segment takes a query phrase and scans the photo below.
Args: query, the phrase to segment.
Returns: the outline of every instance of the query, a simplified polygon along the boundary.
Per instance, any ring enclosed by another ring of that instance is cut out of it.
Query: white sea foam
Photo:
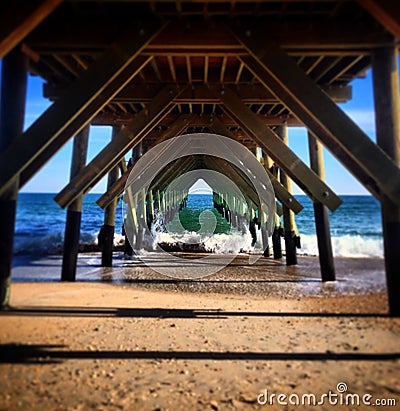
[[[248,233],[243,234],[236,231],[229,234],[224,234],[202,235],[196,232],[187,232],[180,234],[165,232],[159,232],[155,233],[153,245],[153,249],[155,249],[157,244],[163,243],[166,244],[175,244],[179,243],[190,244],[203,244],[205,249],[210,252],[221,254],[236,254],[242,251],[249,251],[253,249],[251,245],[251,235]]]
[[[162,243],[173,244],[178,242],[187,243],[203,243],[206,249],[211,252],[223,254],[235,254],[241,251],[252,251],[251,240],[251,236],[248,232],[244,234],[237,232],[230,234],[217,234],[207,237],[202,236],[195,232],[187,232],[179,235],[166,232],[158,232],[154,238],[154,246],[158,243]],[[368,238],[357,235],[355,236],[346,235],[342,236],[332,236],[332,242],[333,252],[335,257],[372,258],[383,258],[383,242],[382,238]],[[316,235],[301,235],[301,248],[297,250],[299,255],[306,255],[315,256],[319,255]],[[282,237],[282,247],[285,251],[285,244]],[[272,246],[272,239],[269,237],[269,245]],[[256,234],[260,239],[260,230]]]
[[[173,244],[179,242],[192,244],[194,243],[203,244],[208,251],[221,254],[236,254],[242,251],[252,251],[251,240],[251,236],[247,231],[244,235],[240,232],[235,231],[230,234],[215,234],[211,236],[204,235],[194,232],[187,232],[180,234],[176,234],[165,232],[153,232],[152,244],[147,251],[153,250],[157,243],[164,243]],[[383,258],[383,242],[382,238],[372,238],[357,236],[346,235],[344,236],[332,236],[332,243],[334,255],[338,257],[344,257]],[[20,238],[16,237],[15,241],[14,250],[15,254],[44,254],[62,250],[63,242],[63,233],[60,232],[50,235],[38,237]],[[317,239],[315,235],[301,235],[301,249],[298,249],[298,255],[318,255]],[[98,233],[82,233],[80,243],[86,245],[97,244],[97,239]],[[125,237],[118,233],[114,234],[114,246],[122,245]],[[285,249],[284,241],[282,238],[282,248]],[[271,247],[272,242],[270,237],[269,242]],[[258,230],[258,238],[261,234]]]
[[[333,236],[332,241],[333,255],[339,257],[351,257],[376,258],[374,257],[383,258],[383,240],[380,238],[368,238],[357,235],[358,236],[343,235],[345,236]],[[297,253],[304,255],[318,255],[317,237],[314,235],[301,235],[301,248]],[[283,247],[284,249],[284,241],[282,241]]]

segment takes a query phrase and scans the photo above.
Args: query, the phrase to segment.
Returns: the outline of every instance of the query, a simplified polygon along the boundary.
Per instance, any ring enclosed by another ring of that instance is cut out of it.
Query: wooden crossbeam
[[[241,59],[259,80],[277,96],[349,170],[372,194],[381,199],[386,196],[396,204],[400,205],[400,170],[385,152],[380,148],[335,104],[296,64],[281,48],[263,36],[261,43],[258,36],[255,32],[249,36],[242,32],[236,31],[236,35],[246,47],[251,55]]]
[[[400,39],[400,15],[399,2],[396,0],[357,0],[357,2],[377,20],[388,31],[393,34],[396,39]]]
[[[296,214],[300,212],[304,208],[290,192],[282,185],[268,169],[266,166],[265,170],[270,180],[275,192],[276,197],[284,204]],[[215,132],[220,135],[226,136],[236,140],[235,135],[229,131],[225,125],[215,116],[210,116],[210,128]]]
[[[326,21],[314,20],[311,25],[308,17],[285,24],[279,19],[275,21],[268,20],[268,25],[261,17],[258,23],[254,23],[252,29],[262,28],[265,36],[273,34],[276,39],[285,49],[293,51],[302,50],[319,51],[323,54],[331,51],[346,52],[351,50],[366,51],[391,41],[391,35],[380,30],[372,30],[371,25],[361,21],[357,22],[357,30],[354,29],[354,23],[334,20]],[[95,53],[107,46],[107,41],[115,35],[119,28],[120,23],[118,19],[114,20],[109,16],[99,16],[95,19],[78,19],[72,15],[64,16],[62,21],[57,20],[46,22],[35,30],[27,39],[27,44],[39,53],[52,53],[79,50],[90,53]],[[235,55],[244,51],[242,47],[223,24],[218,24],[201,21],[191,22],[190,27],[183,21],[172,24],[152,41],[145,51],[153,55],[166,54],[175,55],[198,51],[212,54],[217,51],[223,55],[230,52]],[[75,27],[71,32],[70,27]]]
[[[145,46],[164,25],[158,24],[144,27],[141,31],[133,25],[129,28],[119,40],[113,44],[109,48],[83,76],[72,84],[64,98],[56,102],[18,138],[0,158],[0,193],[6,188],[8,183],[31,163],[50,145],[57,140],[66,128],[70,128],[69,138],[76,133],[129,82],[130,78],[124,80],[113,90],[107,88],[140,53]],[[79,125],[76,120],[79,116],[83,117]],[[87,109],[90,104],[93,110],[88,114]],[[108,95],[102,95],[106,90],[110,91]],[[96,107],[91,105],[96,101]],[[60,147],[66,142],[60,142]],[[75,130],[72,126],[75,121]]]
[[[250,134],[261,148],[266,151],[271,158],[287,173],[298,186],[314,200],[320,201],[333,211],[340,206],[342,201],[307,165],[303,163],[291,149],[287,147],[273,131],[261,121],[259,117],[248,108],[233,91],[226,89],[219,89],[210,87],[210,91],[219,96],[220,99],[223,104],[223,109],[228,111],[229,114],[235,117],[236,121]]]
[[[68,206],[77,196],[88,191],[108,172],[115,167],[127,152],[141,141],[160,121],[173,107],[172,101],[181,90],[177,88],[171,88],[169,87],[162,90],[156,97],[153,102],[144,109],[132,120],[130,124],[126,125],[110,143],[104,148],[100,152],[70,183],[61,190],[59,194],[55,197],[55,201],[62,207]]]
[[[127,124],[136,116],[132,115],[127,115],[119,114],[118,116],[112,113],[104,113],[96,116],[91,122],[92,125],[100,125],[104,126],[109,125],[122,125]],[[296,118],[292,115],[285,115],[283,116],[256,114],[266,125],[273,126],[280,125],[285,123],[289,126],[302,126],[303,124]],[[207,126],[208,117],[203,113],[201,114],[192,114],[193,118],[192,126]],[[220,117],[221,121],[227,126],[238,126],[238,122],[229,116],[223,115],[225,116]],[[179,113],[170,114],[160,125],[168,125],[170,121],[170,117],[177,117],[183,112],[180,109]],[[178,102],[177,106],[179,111],[180,104]],[[217,102],[212,104],[217,106]],[[215,113],[215,109],[211,111]]]
[[[115,90],[122,86],[121,84],[131,81],[134,76],[148,63],[151,58],[147,58],[139,56],[119,75],[112,81],[109,84],[102,93],[101,98],[96,99],[86,106],[79,116],[66,127],[62,131],[54,141],[50,144],[21,171],[19,183],[19,187],[22,188],[36,173],[40,168],[44,166],[59,149],[70,137],[75,129],[79,129],[88,122],[95,112],[99,110],[99,107],[104,106],[104,98],[115,93]]]
[[[2,58],[17,45],[54,10],[63,0],[43,0],[39,1],[33,0],[29,1],[17,0],[9,1],[8,7],[0,13],[0,58]]]
[[[113,98],[113,102],[118,103],[145,103],[150,102],[163,87],[177,85],[175,84],[163,83],[161,84],[147,84],[143,85],[137,84],[133,87],[126,87],[122,90]],[[279,101],[275,95],[261,84],[254,84],[252,85],[244,84],[238,85],[229,85],[241,98],[246,104],[272,104]],[[218,101],[209,93],[207,84],[198,84],[194,83],[191,89],[188,89],[177,97],[176,103],[217,103]],[[342,103],[346,102],[352,98],[352,86],[328,86],[322,88],[335,102]],[[61,87],[46,83],[44,86],[44,97],[54,100],[62,98],[66,91],[65,87]],[[187,84],[178,84],[183,88]]]
[[[95,202],[102,208],[107,207],[113,200],[115,198],[121,195],[123,191],[130,172],[130,170],[128,170]],[[187,128],[190,123],[190,115],[180,115],[169,127],[162,135],[153,145],[154,146],[172,137],[180,135],[183,130]]]

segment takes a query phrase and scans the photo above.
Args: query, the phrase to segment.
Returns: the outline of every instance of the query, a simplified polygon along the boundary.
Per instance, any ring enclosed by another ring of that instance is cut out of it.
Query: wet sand
[[[0,314],[1,337],[0,410],[223,410],[272,409],[281,410],[304,409],[386,409],[367,405],[347,407],[326,404],[316,407],[273,404],[261,407],[256,397],[266,389],[269,393],[298,394],[313,393],[318,397],[332,389],[335,394],[338,382],[346,382],[349,393],[372,394],[371,404],[378,399],[395,399],[398,405],[387,409],[398,409],[400,405],[400,320],[386,317],[387,310],[382,261],[356,260],[337,260],[338,281],[324,286],[318,281],[317,259],[303,258],[298,267],[273,266],[269,259],[252,268],[239,259],[234,264],[209,278],[190,282],[167,279],[134,262],[116,259],[117,267],[106,270],[95,266],[98,254],[81,256],[77,283],[47,282],[57,279],[59,258],[20,262],[14,269],[16,282],[12,284],[11,310]],[[47,274],[40,278],[35,277],[35,269]],[[42,281],[25,282],[30,277]]]

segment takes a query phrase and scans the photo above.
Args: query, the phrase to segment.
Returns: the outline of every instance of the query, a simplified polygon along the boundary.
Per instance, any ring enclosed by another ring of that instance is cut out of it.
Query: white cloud
[[[375,115],[374,110],[370,109],[344,109],[343,111],[366,133],[375,133]]]

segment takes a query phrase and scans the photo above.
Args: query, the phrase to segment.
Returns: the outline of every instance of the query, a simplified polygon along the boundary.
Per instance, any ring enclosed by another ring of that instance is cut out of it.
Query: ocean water
[[[341,196],[344,202],[342,206],[334,212],[330,212],[330,218],[333,248],[335,256],[354,257],[383,257],[383,245],[379,202],[371,196]],[[18,201],[17,218],[14,249],[16,254],[44,254],[51,253],[61,248],[63,240],[66,211],[60,208],[53,200],[54,194],[30,193],[20,193]],[[306,196],[295,196],[303,204],[304,208],[295,218],[301,238],[302,247],[298,254],[313,255],[318,254],[313,213],[312,201]],[[97,235],[103,222],[103,211],[95,204],[100,194],[89,194],[84,197],[83,203],[81,233],[81,242],[87,244],[96,243]],[[188,207],[186,218],[190,220],[196,220],[201,211],[212,208],[212,199],[210,195],[195,194],[189,196]],[[218,252],[232,252],[232,246],[224,247],[232,242],[233,236],[226,233],[226,225],[220,220],[220,231],[217,227],[219,245],[214,250]],[[116,242],[120,241],[122,229],[123,213],[122,201],[118,205],[116,220]],[[196,231],[197,219],[192,227]],[[193,221],[187,221],[184,225],[193,223]]]

